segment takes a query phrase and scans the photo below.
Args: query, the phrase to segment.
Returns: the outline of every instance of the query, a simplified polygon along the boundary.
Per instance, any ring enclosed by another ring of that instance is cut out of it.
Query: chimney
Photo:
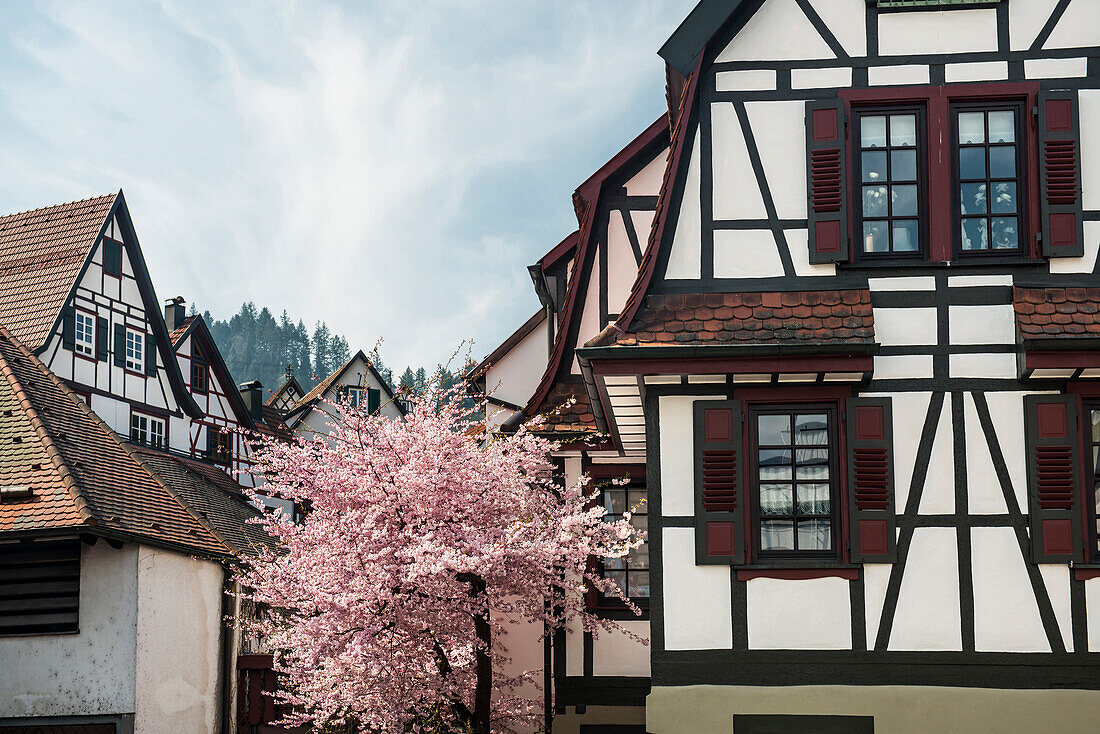
[[[245,405],[254,421],[263,421],[262,410],[263,405],[262,396],[262,383],[257,380],[239,384],[238,389]]]
[[[181,296],[177,296],[167,300],[164,307],[164,317],[167,329],[170,333],[180,326],[186,317],[185,310],[185,299]]]

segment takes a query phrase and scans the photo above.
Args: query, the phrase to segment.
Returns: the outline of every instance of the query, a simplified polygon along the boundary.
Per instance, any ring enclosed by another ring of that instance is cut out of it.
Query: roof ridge
[[[5,214],[0,214],[0,221],[10,217],[14,217],[52,209],[104,199],[118,197],[118,192],[96,195],[68,202],[63,202]]]
[[[79,487],[76,480],[65,463],[59,449],[54,442],[36,409],[31,402],[18,378],[5,356],[0,351],[0,371],[7,380],[14,394],[45,450],[61,480],[72,496],[78,512],[83,519],[83,524],[93,526],[99,524],[86,497]],[[17,350],[29,357],[33,357],[29,350],[4,327],[0,325],[0,335],[9,340]],[[39,359],[32,360],[40,364]]]

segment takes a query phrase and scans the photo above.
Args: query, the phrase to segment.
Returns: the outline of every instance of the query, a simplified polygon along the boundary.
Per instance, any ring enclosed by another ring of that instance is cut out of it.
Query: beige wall
[[[654,687],[647,700],[647,731],[653,734],[733,734],[733,714],[798,714],[875,716],[875,734],[1015,734],[1019,732],[1042,732],[1046,734],[1080,734],[1099,730],[1100,691],[1032,690],[890,686],[789,686],[785,687],[697,686],[671,687]]]
[[[639,707],[587,706],[584,714],[576,714],[574,707],[567,707],[567,712],[553,717],[553,734],[579,734],[581,725],[591,726],[596,725],[637,725],[646,723],[646,709]],[[689,734],[689,730],[680,730],[679,734]]]

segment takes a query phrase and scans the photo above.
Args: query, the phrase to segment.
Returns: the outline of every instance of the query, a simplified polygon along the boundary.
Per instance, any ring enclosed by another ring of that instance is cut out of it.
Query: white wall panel
[[[1081,150],[1082,202],[1085,209],[1100,209],[1100,135],[1081,135]],[[1100,90],[1083,90],[1078,93],[1080,129],[1090,131],[1100,129]]]
[[[900,379],[931,378],[933,374],[933,359],[931,355],[874,355],[874,379]]]
[[[791,69],[791,89],[839,88],[852,86],[852,69],[848,67],[829,67],[816,69]]]
[[[874,308],[875,335],[878,342],[882,345],[933,345],[937,343],[937,308]]]
[[[945,68],[945,81],[949,83],[995,80],[1004,80],[1008,78],[1008,65],[1006,61],[993,61],[991,62],[982,62],[947,64]]]
[[[783,276],[783,268],[774,236],[770,230],[716,230],[713,235],[713,272],[715,277],[742,278]]]
[[[695,561],[695,532],[693,528],[666,528],[662,529],[663,537],[663,599],[665,623],[665,648],[669,650],[710,649],[731,649],[732,645],[730,570],[725,566],[696,566]]]
[[[779,219],[804,219],[807,215],[806,154],[804,145],[791,145],[792,141],[805,141],[805,101],[746,102],[746,110],[753,136],[760,154],[766,179]]]
[[[898,513],[903,512],[906,505],[920,440],[921,430],[925,421],[931,396],[930,392],[902,392],[890,394],[893,422],[896,427],[905,427],[904,430],[895,429],[893,438],[895,471],[895,506]]]
[[[508,352],[489,368],[486,374],[486,389],[497,398],[519,405],[524,405],[537,386],[544,370],[548,356],[548,323],[545,319]]]
[[[1056,59],[1031,59],[1025,60],[1024,65],[1025,76],[1029,79],[1045,79],[1087,77],[1087,59],[1083,57],[1078,58]]]
[[[889,65],[887,66],[873,66],[868,69],[868,81],[871,86],[925,84],[929,84],[929,67],[925,65]]]
[[[955,510],[954,460],[953,431],[949,396],[945,396],[944,403],[940,413],[936,434],[933,443],[924,485],[918,510],[919,514],[952,514]]]
[[[997,50],[997,32],[996,11],[991,9],[972,10],[926,11],[910,11],[894,13],[881,13],[878,18],[879,53],[884,56],[900,55],[905,56],[927,54],[948,54]]]
[[[1025,437],[1023,417],[1023,392],[987,392],[986,397],[992,423],[996,431],[998,443],[1007,465],[1009,475],[1019,508],[1024,514],[1028,513],[1025,450]]]
[[[1006,514],[1008,510],[981,424],[978,417],[973,395],[968,393],[964,398],[964,417],[966,441],[966,458],[968,509],[971,514],[979,515],[990,514]]]
[[[783,232],[788,245],[796,276],[825,276],[836,275],[836,264],[809,264],[808,229],[788,229]]]
[[[650,676],[650,647],[645,644],[630,637],[622,632],[600,632],[593,642],[593,674],[597,676]],[[632,620],[618,622],[623,628],[645,640],[649,640],[650,629],[648,621]]]
[[[986,306],[949,306],[949,333],[950,343],[954,345],[1015,344],[1016,335],[1014,309],[1011,304]]]
[[[629,216],[629,212],[611,211],[609,215],[607,247],[608,245],[608,275],[607,306],[609,314],[619,314],[629,295],[638,270],[638,263],[628,237],[623,217]],[[638,244],[644,248],[645,239]],[[645,237],[640,232],[639,238]]]
[[[662,396],[658,397],[660,442],[661,503],[660,513],[665,516],[693,516],[695,511],[694,500],[693,433],[693,402],[703,397],[677,396]]]
[[[979,354],[953,354],[949,356],[949,373],[951,378],[1015,378],[1017,374],[1016,358],[1014,354],[992,353],[983,353]]]
[[[1100,652],[1100,578],[1093,578],[1085,581],[1086,622],[1086,628],[1089,652]]]
[[[868,283],[869,288],[872,292],[879,291],[908,291],[912,290],[925,291],[935,290],[935,278],[930,276],[906,276],[904,277],[891,277],[869,278]]]
[[[851,615],[849,583],[846,579],[830,578],[795,580],[759,578],[747,581],[747,609],[748,645],[750,649],[851,649]]]
[[[975,626],[975,649],[980,652],[1049,652],[1050,648],[1043,626],[1020,548],[1013,529],[1004,527],[974,527],[971,531]]]
[[[717,91],[749,91],[772,90],[776,89],[776,71],[768,69],[758,70],[738,70],[717,72],[715,82]]]
[[[864,564],[863,572],[865,595],[866,640],[869,648],[873,648],[876,641],[881,620],[881,616],[893,564]]]
[[[711,113],[713,173],[713,216],[716,220],[749,218],[762,219],[767,216],[760,191],[748,153],[741,126],[733,105],[727,102],[711,104]],[[805,140],[804,128],[798,140]],[[801,178],[806,178],[803,170]]]
[[[655,196],[659,194],[667,161],[668,150],[667,148],[630,179],[625,185],[628,196]]]
[[[1015,51],[1028,49],[1046,23],[1059,0],[1027,0],[1023,2],[1008,2],[1010,49]]]
[[[1038,564],[1058,625],[1065,650],[1072,652],[1073,648],[1070,568],[1064,564]]]
[[[685,181],[684,193],[679,213],[675,223],[672,245],[667,266],[666,279],[698,279],[700,275],[700,248],[701,226],[700,199],[700,147],[698,131],[696,130]]]
[[[1044,45],[1043,49],[1087,47],[1099,45],[1096,26],[1097,14],[1096,0],[1071,0],[1067,8]]]
[[[597,256],[593,261],[587,286],[584,296],[583,307],[577,333],[576,345],[582,345],[600,332],[601,328],[600,299],[600,287],[601,269],[599,260]],[[574,355],[571,370],[573,374],[580,374],[579,358]]]
[[[855,57],[866,56],[866,0],[811,0],[811,5],[830,31],[849,55]]]
[[[956,530],[952,528],[930,528],[916,528],[910,547],[902,580],[889,643],[889,650],[934,651],[938,650],[957,651],[962,649],[957,544]]]
[[[835,56],[794,0],[768,0],[749,20],[744,27],[717,57],[717,62],[767,60],[793,60],[835,58]]]

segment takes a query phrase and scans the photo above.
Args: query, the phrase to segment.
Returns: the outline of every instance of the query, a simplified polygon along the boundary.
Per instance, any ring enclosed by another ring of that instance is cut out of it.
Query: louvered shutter
[[[743,467],[741,439],[741,400],[697,401],[694,405],[694,442],[696,557],[698,564],[720,564],[741,563],[745,561]]]
[[[108,239],[104,239],[104,269],[107,274],[116,276],[121,275],[122,251],[121,243]]]
[[[125,326],[120,323],[116,323],[114,329],[114,365],[125,367],[125,359],[126,339]]]
[[[380,404],[380,390],[371,388],[367,390],[367,410],[368,414],[373,414],[379,410]]]
[[[808,210],[809,262],[815,264],[842,262],[848,259],[848,230],[846,196],[846,182],[845,127],[843,102],[835,99],[810,101],[806,103],[807,163],[808,173]]]
[[[153,334],[147,334],[145,337],[145,371],[148,376],[155,376],[157,373],[157,349],[156,340]]]
[[[1079,433],[1076,397],[1071,395],[1026,395],[1024,399],[1027,445],[1030,531],[1033,563],[1083,561],[1083,549],[1080,507],[1077,503],[1080,479],[1078,449]]]
[[[75,310],[72,306],[67,306],[62,309],[61,315],[62,319],[62,347],[67,350],[73,351],[75,348]]]
[[[852,562],[891,563],[897,561],[896,544],[896,521],[892,435],[892,415],[890,398],[874,398],[859,397],[846,399],[849,525],[851,538],[850,553]]]
[[[97,317],[96,335],[97,341],[97,348],[96,358],[100,361],[108,361],[109,321],[105,318],[101,317]]]
[[[1048,257],[1078,257],[1083,255],[1083,223],[1081,189],[1080,137],[1077,96],[1075,91],[1044,91],[1039,92],[1039,149],[1041,172],[1042,254]]]

